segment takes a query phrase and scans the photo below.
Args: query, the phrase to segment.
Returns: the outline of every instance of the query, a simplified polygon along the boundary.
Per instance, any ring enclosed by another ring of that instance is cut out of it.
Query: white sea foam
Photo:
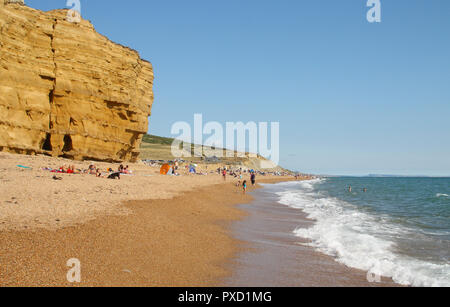
[[[398,225],[388,223],[388,217],[376,216],[363,212],[353,205],[335,198],[325,197],[314,190],[315,184],[320,184],[322,180],[300,182],[282,192],[277,193],[280,198],[279,203],[295,208],[301,209],[308,214],[308,217],[317,221],[311,228],[300,228],[295,231],[295,235],[312,240],[311,246],[322,252],[335,257],[337,261],[351,267],[367,271],[373,274],[390,277],[396,282],[403,285],[422,286],[450,286],[450,264],[434,264],[396,253],[396,243],[388,238],[396,236],[407,236],[410,230]]]
[[[441,193],[440,193],[436,194],[437,199],[438,198],[443,197],[449,197],[449,195],[447,194]]]

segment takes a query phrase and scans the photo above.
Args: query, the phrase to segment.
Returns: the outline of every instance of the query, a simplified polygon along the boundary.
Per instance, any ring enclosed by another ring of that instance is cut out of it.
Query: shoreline
[[[240,219],[246,214],[235,206],[252,201],[252,196],[243,194],[232,182],[228,182],[194,189],[173,198],[126,202],[124,208],[132,212],[126,215],[113,215],[103,216],[87,222],[54,230],[48,229],[11,231],[0,231],[0,286],[132,286],[218,286],[218,281],[230,274],[226,267],[239,250],[238,241],[232,237],[229,228],[231,222]],[[66,274],[70,268],[66,266],[67,261],[73,258],[80,259],[82,281],[79,285],[67,283]],[[261,178],[258,182],[276,182],[283,181],[288,178],[267,179]]]
[[[390,278],[382,277],[379,282],[368,282],[367,272],[349,267],[336,261],[337,260],[306,245],[311,242],[294,235],[294,229],[311,227],[316,221],[307,218],[302,210],[280,205],[272,194],[262,189],[252,193],[254,200],[249,203],[237,205],[247,213],[244,219],[234,222],[232,227],[233,237],[244,243],[244,247],[233,260],[229,267],[233,274],[222,281],[226,287],[271,287],[275,286],[292,287],[402,287]]]

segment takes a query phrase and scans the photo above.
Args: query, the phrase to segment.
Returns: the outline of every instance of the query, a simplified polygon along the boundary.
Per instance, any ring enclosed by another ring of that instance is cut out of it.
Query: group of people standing
[[[247,180],[243,180],[243,174],[247,171],[243,171],[242,168],[239,170],[235,172],[236,171],[229,170],[225,167],[223,168],[218,168],[217,170],[218,174],[222,175],[224,181],[226,181],[228,175],[233,176],[235,177],[233,178],[239,178],[238,182],[236,184],[237,187],[242,187],[244,195],[247,191],[248,186],[247,184]],[[256,172],[252,171],[250,171],[250,181],[253,187],[256,185]]]

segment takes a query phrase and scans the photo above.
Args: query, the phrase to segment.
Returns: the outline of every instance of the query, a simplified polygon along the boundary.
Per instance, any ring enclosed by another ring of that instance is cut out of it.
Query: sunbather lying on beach
[[[75,171],[75,166],[71,165],[73,166],[66,167],[65,164],[58,169],[53,169],[53,170],[49,168],[45,168],[44,170],[49,170],[53,173],[58,173],[75,174],[80,172],[76,170]]]
[[[108,176],[108,179],[119,179],[120,181],[120,172],[116,172],[111,174]]]
[[[121,173],[125,174],[129,174],[129,175],[133,173],[129,168],[128,164],[126,167],[122,169]]]

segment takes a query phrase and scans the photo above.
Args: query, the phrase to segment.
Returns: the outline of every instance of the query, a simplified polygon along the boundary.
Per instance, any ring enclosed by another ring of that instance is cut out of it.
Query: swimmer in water
[[[367,188],[364,188],[363,191],[365,194],[367,192]]]
[[[351,194],[352,190],[352,188],[353,187],[349,186],[348,190]]]

